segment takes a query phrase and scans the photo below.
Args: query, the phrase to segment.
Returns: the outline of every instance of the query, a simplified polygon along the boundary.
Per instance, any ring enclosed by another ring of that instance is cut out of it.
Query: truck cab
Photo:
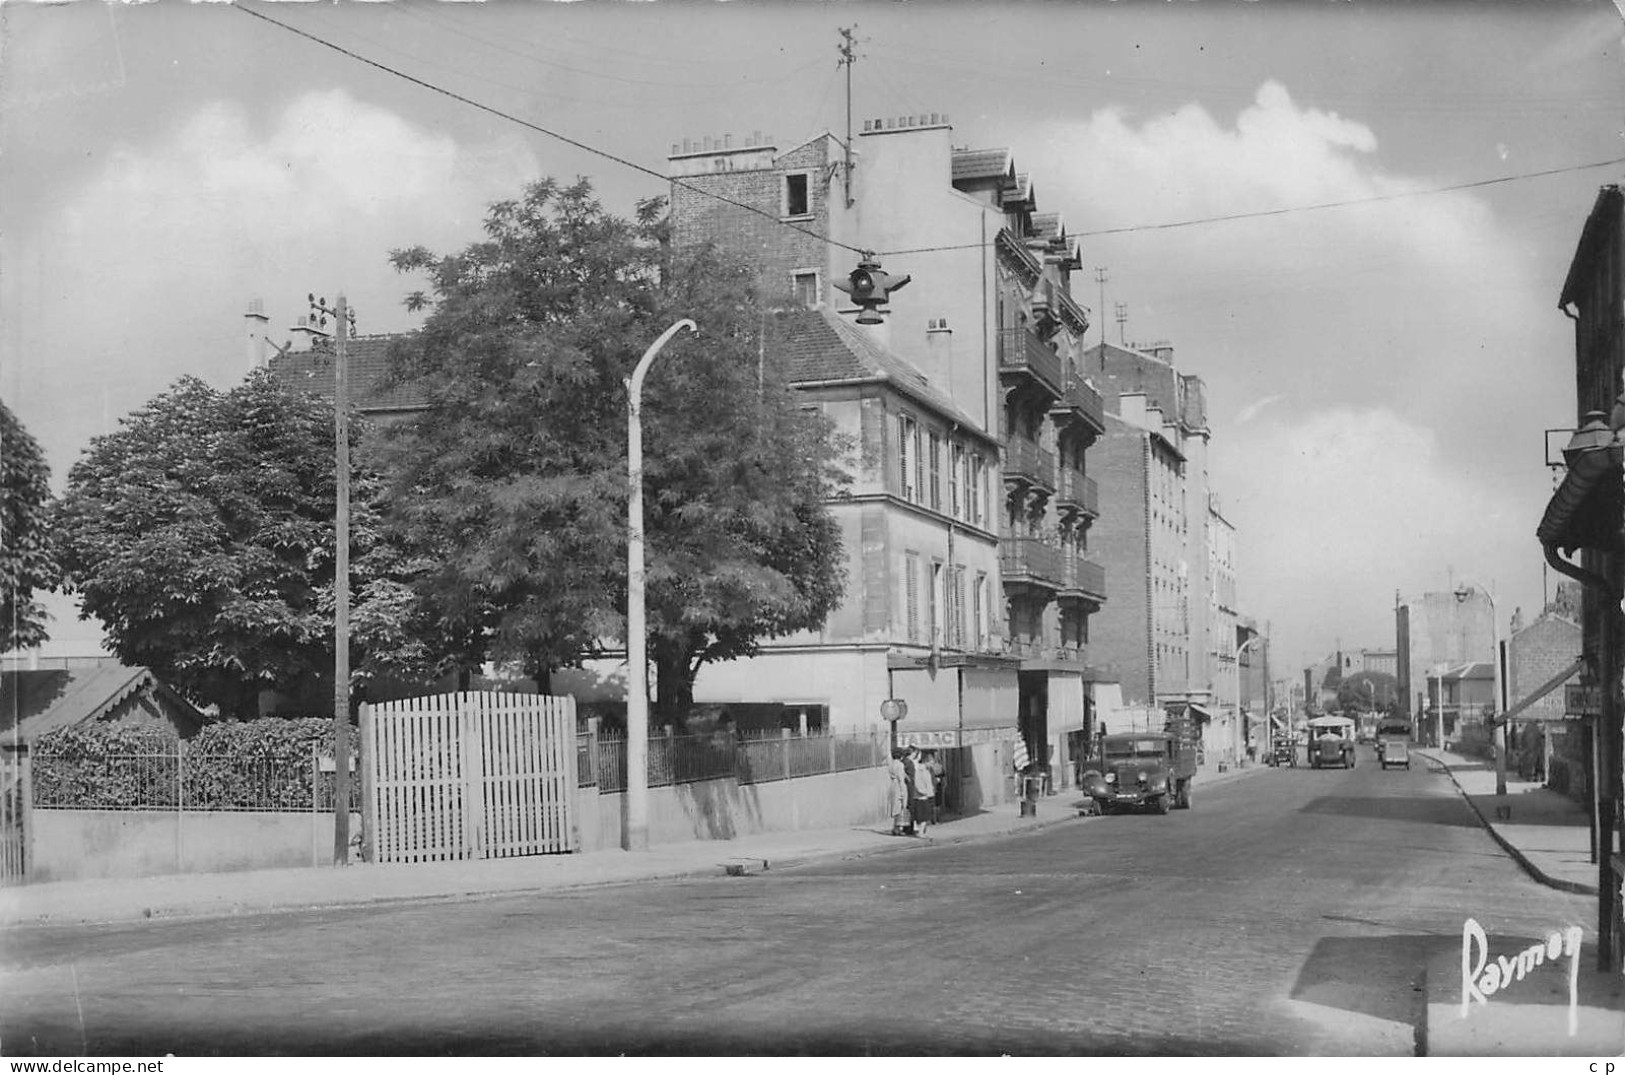
[[[1134,732],[1104,736],[1100,741],[1100,753],[1084,776],[1082,790],[1092,798],[1105,814],[1129,809],[1150,810],[1166,815],[1173,806],[1188,810],[1191,803],[1190,785],[1196,766],[1194,745],[1170,732]]]

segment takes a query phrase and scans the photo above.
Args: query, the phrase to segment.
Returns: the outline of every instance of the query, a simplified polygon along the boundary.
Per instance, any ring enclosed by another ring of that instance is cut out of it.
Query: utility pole
[[[326,317],[334,317],[334,389],[336,480],[335,507],[333,756],[334,760],[334,865],[349,865],[350,821],[349,721],[350,717],[349,615],[350,609],[350,466],[348,412],[347,338],[354,316],[341,292],[332,307],[310,292],[307,330],[325,336]]]
[[[846,96],[844,178],[845,202],[847,208],[851,208],[853,204],[851,179],[853,166],[852,156],[852,67],[856,59],[854,33],[857,27],[855,23],[851,28],[840,28],[838,31],[844,41],[837,47],[842,58],[838,65],[845,68]]]

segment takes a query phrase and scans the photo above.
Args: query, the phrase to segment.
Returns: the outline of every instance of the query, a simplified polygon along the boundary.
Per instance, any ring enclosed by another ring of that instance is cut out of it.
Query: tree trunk
[[[663,647],[656,647],[653,657],[656,670],[657,684],[652,723],[657,726],[671,725],[680,731],[684,729],[693,704],[693,688],[696,671],[690,664],[687,653],[669,651]]]

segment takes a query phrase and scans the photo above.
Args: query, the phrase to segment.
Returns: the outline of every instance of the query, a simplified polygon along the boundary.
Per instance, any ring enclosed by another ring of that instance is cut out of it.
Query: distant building
[[[1431,708],[1437,700],[1437,685],[1432,682],[1439,674],[1472,661],[1483,661],[1488,668],[1495,651],[1496,633],[1493,604],[1480,589],[1426,593],[1419,598],[1401,599],[1396,608],[1396,675],[1401,695],[1419,722],[1419,727],[1425,734],[1437,728]]]
[[[91,724],[150,727],[165,730],[185,739],[193,736],[207,722],[204,713],[158,679],[149,669],[122,665],[115,660],[64,661],[57,667],[10,668],[0,672],[0,739],[32,744],[42,735],[65,728]]]

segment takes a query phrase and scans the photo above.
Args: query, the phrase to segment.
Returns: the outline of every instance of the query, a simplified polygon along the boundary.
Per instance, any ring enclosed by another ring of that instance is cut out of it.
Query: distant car
[[[1392,738],[1384,740],[1380,743],[1379,760],[1383,770],[1392,767],[1402,767],[1409,770],[1411,766],[1411,761],[1407,741],[1400,739]]]

